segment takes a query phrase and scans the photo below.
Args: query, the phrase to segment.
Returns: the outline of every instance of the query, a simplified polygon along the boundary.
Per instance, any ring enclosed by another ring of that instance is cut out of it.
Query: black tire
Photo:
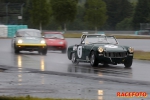
[[[79,63],[79,61],[77,61],[75,54],[76,53],[71,53],[71,60],[74,65],[78,65]]]
[[[16,47],[16,45],[14,44],[10,46],[12,47],[12,50],[11,51],[16,54],[19,54],[20,52]]]
[[[96,58],[95,53],[93,50],[90,55],[90,62],[91,66],[96,67],[94,66],[98,66],[99,63],[98,62]]]
[[[124,64],[125,68],[131,68],[133,60],[134,59],[127,59],[129,60],[125,60]]]
[[[38,49],[38,54],[41,55],[41,51],[39,50]]]
[[[65,49],[61,51],[63,52],[61,53],[66,53],[66,49]]]
[[[14,53],[17,54],[21,53],[20,52],[18,49],[14,49]]]
[[[40,48],[38,51],[39,56],[40,55],[42,54],[42,50]]]
[[[42,49],[41,52],[42,55],[46,55],[47,53],[47,49]]]

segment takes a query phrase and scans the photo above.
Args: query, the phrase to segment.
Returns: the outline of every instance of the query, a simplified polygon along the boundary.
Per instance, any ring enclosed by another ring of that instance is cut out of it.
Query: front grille
[[[127,52],[105,52],[104,55],[106,57],[115,58],[119,58],[126,57],[127,56]]]
[[[37,50],[41,47],[35,46],[23,46],[25,47],[21,47],[20,49],[27,50]]]
[[[39,48],[39,46],[22,46],[25,48]]]

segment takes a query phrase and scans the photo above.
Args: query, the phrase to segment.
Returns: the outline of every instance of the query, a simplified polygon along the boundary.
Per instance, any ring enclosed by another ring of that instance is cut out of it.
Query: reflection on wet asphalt
[[[2,61],[4,65],[17,66],[21,69],[22,68],[26,68],[37,69],[43,71],[50,71],[63,72],[76,73],[91,74],[89,75],[105,76],[103,75],[110,76],[119,77],[130,78],[138,80],[150,81],[150,80],[148,77],[150,73],[149,72],[150,68],[149,65],[150,63],[148,62],[143,63],[135,60],[131,69],[126,69],[123,64],[117,65],[112,65],[106,66],[100,65],[97,67],[91,67],[89,63],[78,63],[80,64],[76,66],[71,63],[71,61],[69,61],[66,54],[63,54],[58,51],[52,52],[54,51],[49,51],[47,55],[47,56],[38,55],[35,51],[34,53],[22,52],[21,54],[17,55],[10,53],[5,54],[6,57],[9,57],[9,55],[13,55],[8,60],[4,61],[4,60],[0,58],[0,61]],[[144,68],[140,67],[143,66]],[[2,63],[1,64],[2,66]]]
[[[29,53],[24,52],[18,55],[17,54],[17,59],[14,61],[17,62],[17,66],[20,67],[28,68],[39,69],[42,71],[50,71],[65,72],[80,73],[95,74],[99,76],[108,75],[110,76],[125,77],[131,78],[132,76],[132,69],[126,69],[122,66],[114,66],[110,65],[106,66],[100,65],[97,67],[91,67],[90,64],[82,63],[76,66],[74,66],[71,62],[66,59],[65,58],[66,55],[64,54],[59,54],[59,52],[52,52],[50,51],[48,55],[53,55],[50,57],[44,56],[36,55],[36,53],[32,53],[28,54]],[[58,58],[52,58],[56,55],[58,55]],[[28,55],[30,56],[27,56]]]
[[[104,76],[104,75],[117,77],[121,77],[130,78],[138,80],[150,81],[150,78],[147,77],[150,75],[149,71],[150,69],[150,65],[149,67],[150,62],[134,60],[133,64],[131,69],[125,69],[123,64],[117,65],[118,66],[113,65],[105,66],[100,65],[97,67],[91,67],[90,64],[86,63],[79,63],[79,65],[77,66],[72,65],[71,61],[67,59],[67,54],[62,54],[61,52],[57,51],[49,51],[47,55],[47,56],[38,55],[38,53],[36,52],[21,52],[20,54],[16,55],[15,54],[11,52],[10,41],[3,40],[6,45],[7,43],[7,46],[4,45],[2,41],[1,39],[0,46],[4,48],[0,49],[0,59],[1,65],[16,66],[21,69],[22,68],[26,68],[37,69],[43,71],[50,71],[63,72],[76,73],[80,73],[93,75]],[[20,74],[19,76],[21,77]],[[70,43],[69,45],[71,45]]]
[[[97,67],[90,67],[90,66],[86,64],[87,65],[84,64],[82,64],[77,66],[69,65],[71,66],[67,68],[69,68],[68,71],[71,72],[82,73],[86,73],[97,74],[98,76],[109,75],[107,76],[112,76],[123,77],[132,78],[132,69],[126,69],[121,67],[123,66],[116,66],[118,67],[114,66],[116,67],[110,65],[106,66],[100,65]]]

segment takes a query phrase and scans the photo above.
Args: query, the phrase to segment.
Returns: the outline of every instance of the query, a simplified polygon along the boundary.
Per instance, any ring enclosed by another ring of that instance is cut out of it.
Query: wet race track
[[[22,68],[26,68],[37,69],[43,71],[53,71],[57,72],[74,73],[86,74],[99,76],[103,77],[104,76],[111,76],[118,77],[127,78],[144,81],[150,81],[150,77],[149,79],[150,73],[149,74],[150,66],[150,62],[148,61],[134,60],[133,64],[131,69],[126,69],[125,70],[124,65],[120,64],[121,65],[111,66],[113,65],[105,66],[99,65],[99,66],[95,68],[90,66],[90,64],[86,63],[81,63],[77,66],[73,66],[70,60],[68,60],[67,55],[68,54],[62,54],[61,52],[57,51],[49,51],[47,55],[47,56],[38,55],[37,52],[22,52],[21,54],[17,55],[11,52],[11,40],[9,39],[1,39],[0,42],[0,48],[1,46],[0,53],[0,65],[14,66]],[[150,51],[150,46],[145,45],[150,42],[150,40],[129,40],[121,39],[119,40],[118,40],[120,44],[134,47],[136,51],[137,50]],[[68,38],[67,40],[68,42],[68,46],[79,43],[80,39],[72,39]]]

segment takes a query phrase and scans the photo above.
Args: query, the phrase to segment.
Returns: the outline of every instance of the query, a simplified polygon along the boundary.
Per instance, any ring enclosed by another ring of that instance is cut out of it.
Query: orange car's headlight
[[[23,43],[23,39],[22,41],[21,39],[16,42],[20,44]]]

